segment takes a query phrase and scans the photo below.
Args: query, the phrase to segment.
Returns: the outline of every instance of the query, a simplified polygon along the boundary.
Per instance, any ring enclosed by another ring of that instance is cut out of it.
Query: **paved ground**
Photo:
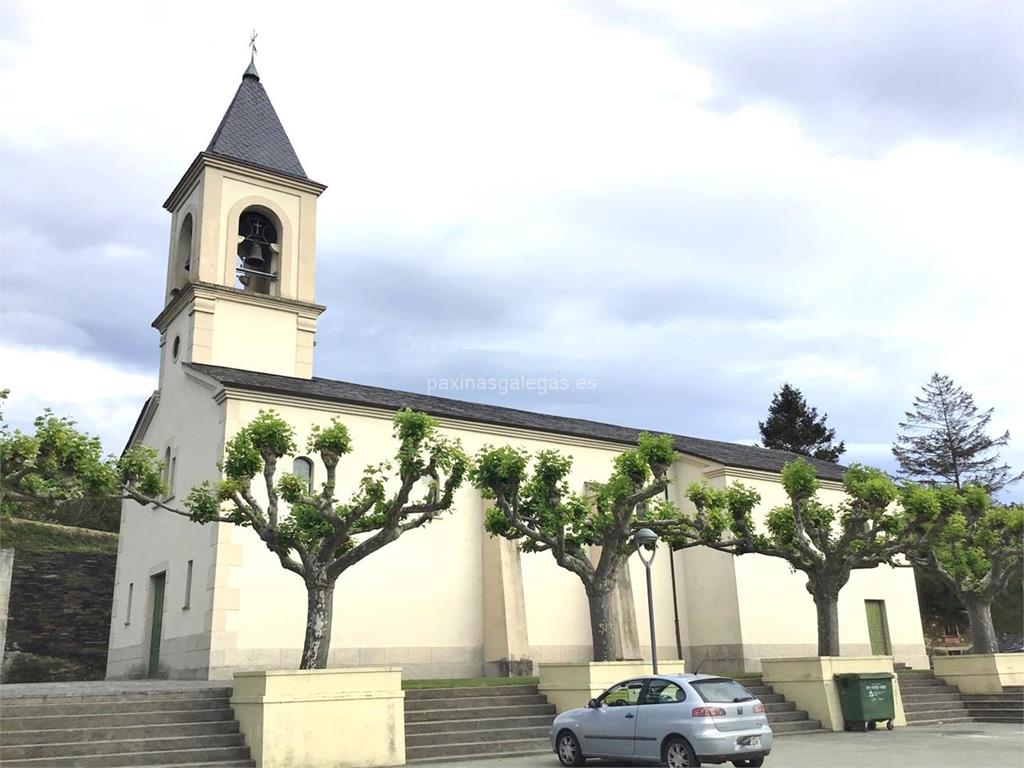
[[[772,753],[765,762],[766,767],[785,768],[996,768],[1024,766],[1024,727],[1017,725],[974,723],[964,723],[945,726],[927,726],[859,733],[788,735],[778,739]],[[459,762],[457,768],[554,768],[560,765],[557,758],[553,755],[483,761]],[[606,761],[588,761],[586,765],[605,768],[632,764]]]

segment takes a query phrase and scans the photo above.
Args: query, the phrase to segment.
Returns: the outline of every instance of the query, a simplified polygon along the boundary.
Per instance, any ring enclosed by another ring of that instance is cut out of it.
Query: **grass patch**
[[[118,536],[112,533],[39,522],[4,516],[0,516],[0,548],[12,548],[18,552],[33,553],[71,553],[94,554],[117,554]]]
[[[485,677],[481,678],[453,679],[434,679],[402,680],[402,688],[407,690],[464,687],[492,687],[522,685],[537,685],[540,679],[536,677]]]

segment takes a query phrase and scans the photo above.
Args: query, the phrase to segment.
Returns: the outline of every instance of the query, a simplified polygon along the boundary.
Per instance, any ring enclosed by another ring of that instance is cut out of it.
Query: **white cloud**
[[[93,424],[116,450],[154,382],[104,359],[138,362],[157,337],[146,325],[159,308],[167,238],[158,205],[215,129],[247,61],[246,37],[252,24],[260,31],[258,65],[268,91],[310,176],[331,185],[318,204],[319,264],[336,278],[318,281],[318,299],[332,308],[319,327],[363,355],[358,358],[318,346],[318,375],[344,377],[349,369],[372,371],[382,384],[414,356],[444,361],[469,349],[481,370],[512,360],[557,361],[606,380],[633,374],[629,389],[648,387],[652,368],[666,381],[701,379],[722,398],[704,418],[714,437],[751,437],[779,380],[790,377],[853,443],[888,445],[900,416],[934,369],[949,373],[1010,428],[1024,424],[1024,371],[1013,349],[1024,237],[1017,208],[1024,195],[1024,164],[1019,151],[953,138],[903,137],[862,155],[841,151],[823,140],[805,114],[779,100],[748,99],[729,110],[713,108],[719,74],[678,44],[581,3],[201,3],[197,0],[162,7],[138,2],[8,4],[0,55],[1,142],[9,155],[62,163],[43,178],[30,163],[6,191],[26,204],[3,216],[5,280],[18,279],[19,300],[4,300],[4,336],[44,357],[40,371],[81,365],[88,376],[39,376],[14,390],[34,392],[19,414],[49,403]],[[822,14],[822,2],[755,4],[728,1],[712,3],[636,2],[613,6],[624,14],[651,11],[688,35],[741,31]],[[414,272],[435,278],[433,290],[468,284],[505,324],[454,322],[439,336],[429,316],[459,310],[443,292],[423,298],[422,326],[403,328],[393,272]],[[644,423],[686,422],[691,405],[669,396],[645,403]],[[387,270],[348,293],[356,259],[387,251]],[[106,383],[87,398],[65,391],[91,378]],[[1006,458],[1024,467],[1024,430]],[[90,243],[76,244],[74,225],[90,224]],[[885,120],[867,105],[857,120]],[[624,410],[591,415],[627,421]],[[89,163],[67,162],[76,152],[95,158]],[[383,305],[395,316],[373,315]]]
[[[141,375],[71,353],[46,350],[32,350],[0,344],[0,387],[12,390],[5,408],[5,417],[14,427],[30,430],[32,420],[49,406],[58,416],[72,416],[84,432],[100,435],[106,452],[119,453],[127,439],[144,402],[156,385],[156,375]]]

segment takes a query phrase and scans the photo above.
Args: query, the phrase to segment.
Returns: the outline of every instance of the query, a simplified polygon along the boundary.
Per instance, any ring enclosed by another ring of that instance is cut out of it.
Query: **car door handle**
[[[635,717],[635,715],[631,713],[630,714],[626,714],[625,717],[627,719],[631,719]]]

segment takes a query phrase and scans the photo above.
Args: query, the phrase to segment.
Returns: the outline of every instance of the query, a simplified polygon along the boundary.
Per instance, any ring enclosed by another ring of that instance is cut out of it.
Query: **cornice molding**
[[[300,318],[314,320],[326,310],[326,306],[283,297],[269,296],[247,292],[239,289],[205,282],[190,282],[181,291],[160,313],[151,325],[162,333],[172,320],[194,299],[197,304],[203,300],[213,301],[219,298],[259,307],[270,308],[279,310],[286,309],[296,312]],[[211,307],[196,307],[200,311],[212,311]]]
[[[781,474],[764,471],[723,465],[704,470],[704,476],[708,479],[715,479],[725,477],[775,482],[781,482]],[[819,487],[831,490],[845,491],[842,483],[838,481],[818,478]]]
[[[175,186],[163,206],[168,212],[173,212],[196,184],[204,169],[213,168],[229,172],[241,173],[247,177],[319,196],[327,187],[321,183],[273,171],[257,166],[206,152],[200,152]]]

